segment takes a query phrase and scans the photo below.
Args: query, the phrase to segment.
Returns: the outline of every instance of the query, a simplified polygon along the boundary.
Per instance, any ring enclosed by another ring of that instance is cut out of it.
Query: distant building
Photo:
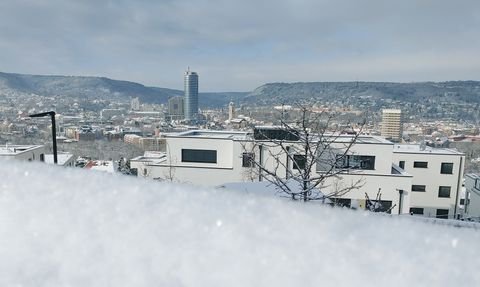
[[[140,110],[140,102],[138,97],[136,97],[131,100],[131,110],[136,111]]]
[[[174,97],[173,97],[168,100],[168,115],[171,121],[172,120],[181,120],[185,118],[184,109],[184,97],[178,96]]]
[[[193,72],[188,69],[185,73],[184,80],[184,87],[185,95],[184,106],[185,120],[191,121],[197,119],[198,115],[198,74],[195,72]]]
[[[117,116],[123,115],[125,111],[121,109],[102,109],[100,113],[100,116],[102,120],[110,120],[112,117]]]
[[[402,113],[400,109],[384,109],[382,112],[382,121],[381,136],[393,142],[401,142],[402,138],[403,122],[402,117]]]
[[[235,119],[235,107],[233,102],[230,102],[229,105],[228,110],[229,114],[229,118],[227,119],[232,120],[234,117]]]

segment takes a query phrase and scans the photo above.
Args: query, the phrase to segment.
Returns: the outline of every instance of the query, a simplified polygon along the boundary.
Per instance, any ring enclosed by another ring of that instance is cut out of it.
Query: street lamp
[[[54,164],[57,164],[57,152],[56,133],[56,126],[55,117],[56,113],[53,111],[48,111],[50,112],[46,112],[35,114],[30,115],[28,116],[33,118],[36,117],[42,117],[49,116],[51,117],[52,127],[52,134],[53,148],[53,152]]]

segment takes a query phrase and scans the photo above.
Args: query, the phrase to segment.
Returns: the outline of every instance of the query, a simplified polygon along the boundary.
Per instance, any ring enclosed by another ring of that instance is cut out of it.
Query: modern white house
[[[409,174],[413,175],[412,185],[409,189],[411,192],[410,201],[411,205],[410,212],[417,215],[422,215],[427,217],[448,218],[452,219],[458,217],[460,212],[458,207],[464,171],[465,155],[457,150],[442,148],[433,148],[423,144],[419,145],[395,144],[393,151],[393,156],[394,162]]]
[[[166,134],[166,153],[150,154],[132,159],[130,163],[131,167],[137,169],[138,176],[162,180],[169,180],[205,186],[217,186],[233,182],[262,181],[268,176],[252,163],[252,159],[260,163],[262,167],[272,170],[280,177],[285,178],[296,175],[298,169],[302,169],[302,156],[299,152],[299,142],[294,139],[284,141],[289,147],[290,156],[280,150],[270,139],[256,139],[254,134],[246,132],[196,130],[173,134]],[[382,205],[392,213],[397,214],[406,214],[410,212],[410,189],[412,185],[412,176],[393,163],[393,154],[394,144],[380,137],[370,136],[359,136],[345,157],[336,158],[335,151],[340,151],[352,141],[353,135],[334,135],[335,141],[332,145],[332,151],[324,155],[333,156],[334,168],[344,170],[338,177],[329,177],[319,188],[323,194],[330,194],[349,185],[360,183],[352,190],[336,199],[345,205],[360,208],[365,208],[367,204],[366,199],[367,194],[370,199],[376,199],[377,193],[381,192]],[[319,160],[311,172],[313,176],[324,173],[331,166]],[[271,134],[275,136],[278,131],[273,130]]]

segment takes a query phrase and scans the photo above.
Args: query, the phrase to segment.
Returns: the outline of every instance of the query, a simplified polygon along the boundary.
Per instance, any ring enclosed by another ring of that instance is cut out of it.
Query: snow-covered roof
[[[73,154],[65,153],[58,153],[57,156],[57,164],[59,165],[63,165],[74,158]],[[45,156],[44,158],[46,163],[53,164],[54,162],[53,154],[45,154]]]
[[[41,145],[10,145],[6,145],[0,146],[0,156],[5,156],[18,154],[34,150],[34,149],[43,148],[43,146]]]
[[[423,147],[419,144],[395,144],[394,147],[393,152],[396,153],[408,153],[429,154],[433,154],[454,155],[463,155],[463,153],[458,151],[454,149],[444,148],[435,148],[428,146],[423,146]]]

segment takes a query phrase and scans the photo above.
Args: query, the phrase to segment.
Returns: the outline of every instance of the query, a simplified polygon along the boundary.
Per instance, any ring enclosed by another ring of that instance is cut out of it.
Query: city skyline
[[[442,1],[403,1],[391,4],[376,0],[360,1],[265,1],[261,3],[250,1],[223,1],[219,2],[201,1],[104,1],[51,1],[6,2],[0,4],[0,45],[0,71],[19,73],[56,75],[103,76],[115,79],[138,82],[146,85],[182,89],[181,74],[187,66],[193,67],[202,77],[202,91],[250,91],[266,82],[331,81],[391,81],[395,82],[465,80],[480,80],[480,59],[476,56],[480,46],[479,17],[480,3],[469,0],[460,2]]]

